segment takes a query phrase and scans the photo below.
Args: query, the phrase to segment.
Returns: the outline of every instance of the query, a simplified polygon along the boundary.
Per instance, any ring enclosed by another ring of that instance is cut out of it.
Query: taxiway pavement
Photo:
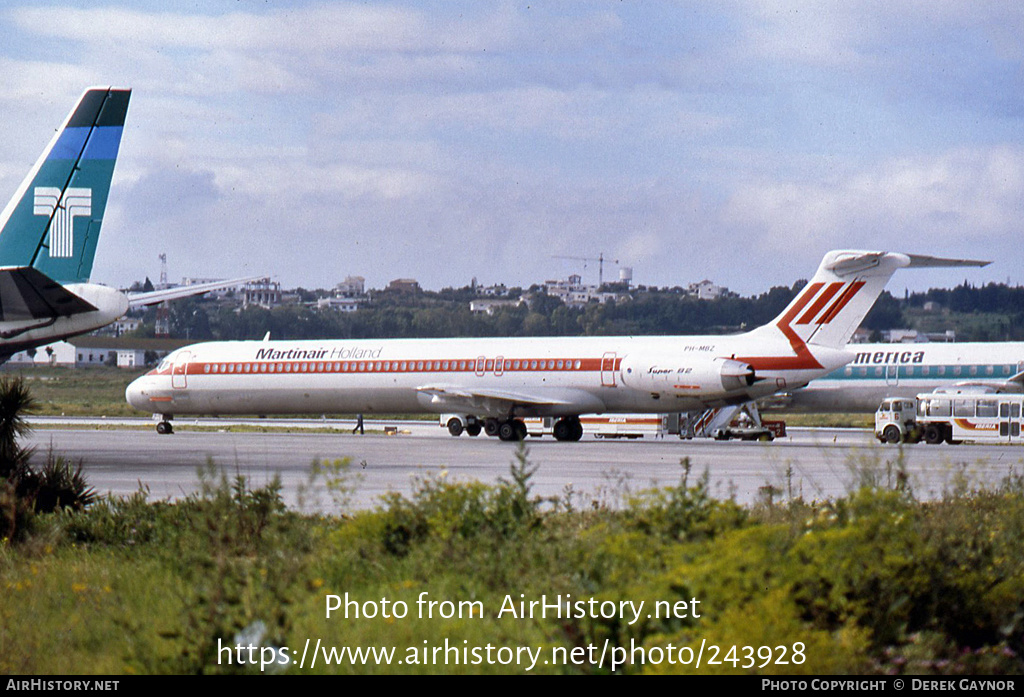
[[[149,428],[100,430],[86,427],[36,428],[28,442],[36,447],[35,461],[42,462],[50,450],[82,462],[89,484],[100,493],[130,494],[145,486],[153,499],[178,498],[199,490],[198,468],[211,461],[230,475],[241,474],[257,487],[280,475],[287,505],[298,506],[305,487],[304,506],[332,512],[344,507],[365,508],[375,506],[385,492],[410,493],[418,477],[437,476],[494,483],[508,477],[518,446],[482,436],[453,438],[434,422],[390,422],[399,433],[383,435],[384,422],[366,422],[366,435],[352,435],[350,423],[335,433],[311,432],[298,427],[289,432],[188,431],[180,426],[174,435],[159,435]],[[791,495],[814,501],[844,495],[866,477],[892,482],[901,456],[913,490],[921,498],[933,498],[965,486],[994,485],[1011,472],[1024,473],[1024,448],[1009,446],[888,446],[877,443],[868,431],[839,429],[790,429],[790,436],[770,443],[650,438],[629,441],[601,440],[587,436],[578,443],[559,443],[549,437],[525,440],[527,460],[537,468],[532,482],[535,495],[566,498],[576,507],[598,504],[619,505],[628,495],[649,487],[673,485],[682,477],[684,459],[689,461],[691,483],[707,470],[712,495],[748,504],[765,495],[766,487],[773,487],[776,497]],[[342,496],[333,498],[324,479],[310,481],[312,461],[348,461]]]

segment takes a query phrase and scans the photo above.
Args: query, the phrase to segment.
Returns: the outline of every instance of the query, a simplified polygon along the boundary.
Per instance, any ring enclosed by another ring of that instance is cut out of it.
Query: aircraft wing
[[[429,403],[432,409],[450,411],[464,411],[480,414],[508,414],[516,407],[524,408],[535,413],[548,413],[579,409],[585,412],[602,412],[605,408],[603,403],[588,392],[581,390],[560,388],[549,392],[524,392],[513,390],[442,385],[429,385],[416,388],[425,404]]]
[[[97,310],[95,306],[68,290],[62,285],[34,268],[27,267],[0,267],[0,322],[11,322],[54,319]]]
[[[145,292],[127,293],[131,308],[156,304],[163,302],[201,294],[212,291],[235,287],[249,282],[268,278],[264,276],[254,276],[229,280],[212,282]]]
[[[432,387],[428,386],[417,388],[420,393],[426,394],[446,400],[453,399],[460,399],[469,400],[480,399],[497,400],[517,404],[544,406],[563,404],[572,404],[570,400],[534,395],[512,391],[489,389],[470,389],[443,387]]]
[[[1014,393],[1024,391],[1024,370],[1004,380],[997,380],[987,379],[962,381],[955,383],[955,387],[970,387],[990,390],[996,392]]]

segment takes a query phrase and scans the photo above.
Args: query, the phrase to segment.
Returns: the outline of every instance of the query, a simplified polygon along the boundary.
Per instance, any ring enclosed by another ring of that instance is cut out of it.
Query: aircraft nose
[[[150,410],[149,399],[146,388],[150,381],[147,376],[142,376],[130,383],[126,389],[125,395],[128,403],[135,408],[144,411]]]

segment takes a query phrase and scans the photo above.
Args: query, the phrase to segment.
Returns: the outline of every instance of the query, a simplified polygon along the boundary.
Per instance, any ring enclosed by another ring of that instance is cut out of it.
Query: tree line
[[[723,334],[739,332],[772,321],[807,283],[800,280],[791,287],[778,286],[753,297],[727,296],[704,301],[675,289],[644,289],[623,300],[572,307],[534,287],[527,295],[529,302],[494,308],[492,313],[472,312],[468,304],[474,296],[469,289],[448,289],[413,293],[378,291],[354,313],[301,304],[284,305],[269,309],[254,306],[241,308],[205,299],[188,299],[171,304],[171,335],[195,341],[258,339],[269,333],[274,339],[302,339],[437,338],[444,337]],[[995,283],[975,288],[965,283],[952,289],[935,289],[898,298],[884,291],[861,326],[875,332],[892,328],[916,328],[927,302],[935,303],[948,317],[941,318],[957,331],[957,340],[1024,340],[1024,289]],[[151,309],[138,335],[152,336],[154,313]],[[963,322],[961,315],[992,316],[992,322]],[[302,297],[317,297],[314,292],[306,291]]]

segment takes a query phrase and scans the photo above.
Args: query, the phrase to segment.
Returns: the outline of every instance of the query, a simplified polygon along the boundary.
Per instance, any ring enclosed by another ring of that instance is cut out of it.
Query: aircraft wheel
[[[447,423],[447,428],[451,436],[456,437],[460,436],[464,429],[461,420],[456,417],[452,417]]]
[[[484,431],[486,435],[491,437],[495,436],[499,434],[499,422],[494,418],[487,418],[484,423]]]
[[[472,437],[478,436],[481,431],[481,425],[477,422],[467,425],[465,430],[468,435]]]
[[[522,439],[519,436],[519,431],[514,420],[509,420],[507,421],[501,422],[498,428],[498,436],[501,441],[517,441]]]
[[[553,434],[556,440],[573,442],[578,441],[582,438],[583,433],[583,429],[582,425],[577,417],[564,417],[555,422],[553,429]]]
[[[528,435],[528,429],[524,422],[518,419],[514,421],[516,430],[517,440],[525,440]]]
[[[160,421],[156,427],[157,433],[162,435],[167,434],[173,434],[173,428],[170,422],[166,421]]]
[[[885,428],[883,432],[883,436],[886,443],[891,444],[897,444],[901,442],[901,434],[898,427],[891,425]]]

